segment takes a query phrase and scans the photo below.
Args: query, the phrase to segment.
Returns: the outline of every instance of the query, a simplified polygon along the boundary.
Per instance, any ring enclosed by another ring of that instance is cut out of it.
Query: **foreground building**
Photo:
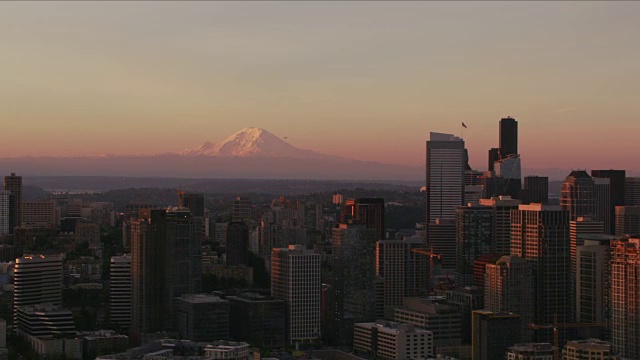
[[[411,325],[380,320],[374,323],[358,323],[354,325],[354,351],[371,355],[376,358],[393,360],[414,359],[423,359],[434,355],[433,338],[433,334],[429,331],[423,330]]]
[[[589,340],[569,341],[562,351],[562,360],[616,360],[620,358],[614,354],[612,345],[611,343],[595,339],[587,339]]]
[[[624,358],[640,359],[640,294],[639,290],[640,284],[640,251],[638,238],[627,241],[612,242],[611,277],[611,337],[614,350]]]
[[[472,342],[473,360],[503,360],[507,349],[517,343],[521,341],[522,322],[519,315],[512,313],[495,313],[491,311],[481,310],[473,311]]]

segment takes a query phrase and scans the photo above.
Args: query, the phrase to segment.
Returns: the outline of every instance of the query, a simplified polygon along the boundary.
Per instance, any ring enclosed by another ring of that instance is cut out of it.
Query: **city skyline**
[[[636,3],[387,3],[383,2],[281,3],[52,3],[0,3],[1,45],[7,56],[0,60],[0,73],[4,80],[0,87],[0,118],[9,125],[0,140],[0,157],[154,154],[187,150],[208,141],[217,142],[241,128],[252,126],[268,129],[296,147],[362,160],[418,166],[424,163],[424,146],[430,131],[460,135],[462,121],[468,126],[463,135],[473,168],[485,169],[487,149],[497,146],[497,120],[508,115],[518,119],[523,168],[624,168],[632,172],[640,170],[630,157],[612,155],[637,151],[633,136],[640,129],[638,104],[633,94],[637,93],[640,55],[634,44]]]

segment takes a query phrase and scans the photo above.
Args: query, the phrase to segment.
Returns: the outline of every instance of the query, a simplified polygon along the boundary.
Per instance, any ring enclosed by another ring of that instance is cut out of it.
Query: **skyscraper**
[[[503,360],[506,352],[508,348],[521,341],[522,321],[519,314],[500,312],[494,312],[486,310],[477,310],[472,312],[472,319],[473,335],[472,344],[473,360]]]
[[[512,229],[511,256],[518,256],[525,260],[532,266],[535,279],[535,321],[539,324],[552,324],[556,313],[559,323],[569,322],[572,318],[570,296],[570,253],[569,213],[558,206],[535,204],[520,205],[518,210],[512,210]],[[551,335],[538,331],[540,338]]]
[[[509,155],[508,157],[504,157],[495,163],[494,167],[496,176],[502,178],[504,182],[504,188],[498,189],[500,194],[508,195],[516,199],[520,199],[522,185],[521,176],[521,163],[519,155]]]
[[[606,178],[610,179],[610,194],[609,225],[604,228],[608,229],[610,234],[612,234],[615,228],[615,206],[625,206],[625,184],[626,170],[613,170],[592,170],[590,175],[594,178]]]
[[[480,205],[492,208],[494,213],[493,236],[493,246],[495,253],[506,255],[510,253],[511,233],[511,211],[515,209],[517,210],[521,200],[513,199],[508,196],[500,196],[480,200]]]
[[[437,254],[441,256],[441,265],[443,270],[454,270],[456,262],[456,222],[452,219],[448,220],[436,219],[436,221],[428,225],[427,230],[428,246]]]
[[[62,301],[62,256],[58,255],[26,255],[16,260],[14,271],[14,295],[13,299],[14,321],[15,322],[18,309],[25,306],[43,304],[61,305]]]
[[[498,312],[512,312],[520,315],[520,332],[522,337],[522,341],[532,341],[533,333],[528,325],[534,322],[535,314],[533,270],[531,264],[519,257],[513,256],[503,256],[494,264],[486,264],[485,284],[484,288],[485,294],[484,298],[485,302],[484,308],[491,311]]]
[[[594,182],[594,196],[596,209],[595,210],[594,218],[603,222],[604,228],[604,233],[608,234],[612,234],[611,223],[615,224],[615,219],[611,220],[612,212],[611,201],[610,178],[593,178]]]
[[[233,204],[232,213],[232,220],[237,222],[240,221],[249,221],[252,219],[251,212],[251,207],[252,207],[250,198],[246,196],[238,196]]]
[[[631,235],[636,236],[640,235],[640,206],[616,206],[615,213],[615,235]]]
[[[199,292],[201,284],[201,247],[200,238],[193,235],[194,229],[190,211],[151,210],[141,209],[139,218],[130,221],[132,276],[132,331],[136,341],[145,341],[148,334],[173,330],[173,318],[174,298],[185,294]]]
[[[242,222],[232,222],[227,226],[226,237],[226,266],[232,266],[247,265],[249,260],[249,229],[246,223]]]
[[[611,337],[614,349],[621,357],[633,359],[640,359],[640,294],[638,290],[640,286],[640,250],[637,238],[629,241],[618,241],[612,243],[611,280]]]
[[[562,185],[560,204],[563,209],[569,211],[570,220],[575,220],[579,217],[596,217],[595,188],[595,184],[592,178],[584,171],[580,170],[576,170],[571,172],[566,178]]]
[[[110,262],[109,302],[110,321],[112,325],[116,325],[123,330],[128,330],[131,324],[132,296],[131,269],[131,256],[128,254],[120,256],[112,256]]]
[[[385,212],[384,198],[359,198],[357,199],[349,199],[345,204],[343,214],[343,220],[346,221],[352,219],[367,226],[367,228],[375,229],[376,231],[377,240],[382,240],[386,239]]]
[[[624,206],[640,206],[640,177],[627,177],[625,180],[625,195]]]
[[[469,286],[473,285],[474,267],[474,262],[480,255],[491,253],[495,251],[494,244],[494,219],[495,213],[491,207],[483,206],[468,206],[456,208],[456,268],[455,277],[456,285],[460,287]]]
[[[455,135],[430,132],[430,139],[427,143],[426,157],[427,161],[426,187],[427,205],[427,224],[435,223],[436,219],[455,220],[455,208],[464,205],[464,194],[465,154],[464,141]]]
[[[321,337],[321,323],[320,319],[321,309],[321,294],[320,255],[299,245],[289,245],[289,248],[273,248],[271,259],[271,293],[274,298],[285,300],[287,308],[287,341],[291,344],[301,342],[313,341]]]
[[[616,236],[601,234],[585,234],[580,236],[581,243],[576,250],[576,266],[575,270],[576,286],[575,290],[576,308],[576,321],[587,323],[600,323],[609,321],[611,308],[610,296],[611,284],[611,243],[617,240]]]
[[[488,171],[493,172],[494,170],[494,163],[500,159],[500,149],[498,148],[491,148],[488,153]]]
[[[203,217],[205,212],[204,201],[204,196],[201,194],[190,193],[180,192],[179,195],[179,202],[178,207],[183,208],[188,208],[191,212],[193,216]]]
[[[518,155],[518,124],[517,120],[508,116],[508,117],[500,119],[499,142],[499,149],[501,158],[506,158],[512,155]]]
[[[0,236],[10,234],[10,199],[11,195],[10,191],[0,190]]]
[[[22,176],[16,176],[14,172],[10,174],[12,175],[4,177],[4,191],[10,191],[9,219],[9,232],[13,233],[15,227],[21,226],[21,215],[22,193]]]
[[[548,204],[548,190],[549,186],[548,183],[549,177],[533,176],[526,176],[524,179],[524,185],[523,190],[521,195],[521,199],[523,204],[537,203]]]

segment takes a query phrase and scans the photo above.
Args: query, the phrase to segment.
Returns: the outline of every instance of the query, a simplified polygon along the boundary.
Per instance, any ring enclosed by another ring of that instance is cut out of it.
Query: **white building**
[[[374,323],[358,323],[354,325],[354,350],[357,351],[370,354],[377,358],[398,360],[407,359],[423,359],[434,355],[433,334],[429,331],[419,329],[412,325],[380,320]]]
[[[128,254],[120,256],[112,256],[110,262],[110,286],[109,303],[110,319],[111,323],[116,324],[123,329],[129,329],[131,322],[131,285],[131,256]]]
[[[285,301],[287,306],[287,338],[290,343],[312,341],[319,338],[321,334],[321,274],[320,255],[315,253],[311,250],[306,250],[302,245],[289,245],[289,248],[276,248],[272,249],[271,270],[271,292],[273,297]]]
[[[464,144],[462,139],[451,134],[447,134],[431,132],[426,151],[427,163],[426,189],[427,193],[427,223],[435,223],[436,219],[455,220],[456,207],[464,205],[465,179],[465,166],[466,162]]]

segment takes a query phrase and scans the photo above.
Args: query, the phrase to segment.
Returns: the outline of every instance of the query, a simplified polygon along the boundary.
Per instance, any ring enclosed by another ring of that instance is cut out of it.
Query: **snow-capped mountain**
[[[323,155],[310,150],[300,149],[284,141],[275,135],[266,130],[260,128],[250,127],[238,131],[221,142],[217,144],[206,142],[198,148],[181,151],[180,155],[187,156],[223,156],[246,157],[283,157],[306,158],[318,158],[327,157],[327,155]]]

